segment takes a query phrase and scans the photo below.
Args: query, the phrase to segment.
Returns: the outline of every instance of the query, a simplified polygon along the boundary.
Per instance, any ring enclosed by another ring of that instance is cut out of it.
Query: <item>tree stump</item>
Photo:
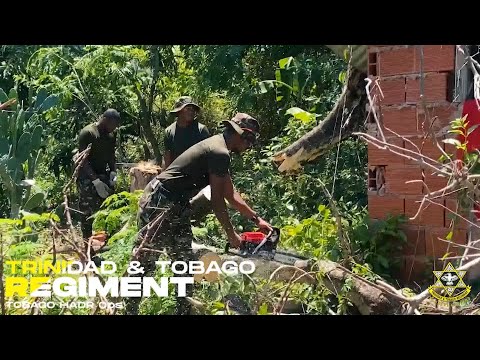
[[[135,166],[131,168],[129,172],[130,178],[130,192],[133,192],[137,190],[144,190],[147,185],[156,175],[160,174],[162,170],[160,166],[156,165],[153,161],[146,162],[142,161]]]

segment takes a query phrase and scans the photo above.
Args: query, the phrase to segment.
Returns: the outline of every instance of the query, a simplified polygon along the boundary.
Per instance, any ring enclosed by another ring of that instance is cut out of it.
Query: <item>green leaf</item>
[[[34,130],[31,137],[31,146],[32,150],[37,150],[40,148],[42,137],[43,132],[43,128],[41,125],[37,125]]]
[[[446,239],[446,240],[451,241],[451,240],[453,236],[453,231],[451,231],[447,234]]]
[[[388,268],[389,264],[387,259],[384,257],[379,255],[377,258],[379,262],[384,268]]]
[[[214,302],[213,305],[214,309],[220,310],[225,309],[225,304],[224,304],[221,302]]]
[[[25,210],[21,210],[23,211],[20,211],[21,217],[22,220],[30,222],[38,222],[44,220],[46,220],[42,218],[42,215],[36,213],[32,213]]]
[[[279,60],[279,67],[282,69],[288,69],[293,59],[293,57],[288,57]]]
[[[5,138],[8,137],[9,133],[9,118],[8,113],[4,111],[0,111],[0,138],[3,137]]]
[[[7,167],[9,171],[14,171],[19,170],[19,169],[21,165],[16,158],[9,158],[7,162]]]
[[[349,51],[348,47],[344,49],[343,54],[344,59],[347,61],[349,60]]]
[[[15,184],[8,170],[8,162],[9,160],[8,155],[3,155],[5,156],[0,156],[0,176],[3,182],[6,186],[9,191],[14,191]]]
[[[7,139],[3,138],[0,138],[0,156],[3,155],[8,155],[9,151],[10,145]]]
[[[260,95],[261,94],[268,92],[269,90],[274,88],[274,81],[272,80],[266,80],[258,83],[259,91]]]
[[[459,147],[461,146],[461,142],[459,140],[451,138],[447,138],[447,139],[442,140],[443,142],[449,144],[457,146],[455,147]]]
[[[39,206],[43,201],[45,197],[46,196],[42,193],[36,193],[26,202],[23,208],[24,210],[28,211],[33,209]]]
[[[453,254],[450,252],[445,253],[442,257],[441,260],[445,260],[446,258],[450,256],[450,254]]]
[[[263,303],[260,307],[257,313],[259,315],[267,315],[268,313],[268,305],[265,303]]]
[[[18,142],[15,156],[18,160],[21,164],[22,163],[27,160],[28,157],[30,153],[31,148],[31,144],[30,146],[32,135],[28,132],[24,132],[21,136]]]
[[[14,99],[18,99],[18,95],[16,90],[13,88],[12,88],[9,93],[8,96],[9,99],[16,98]],[[18,104],[18,101],[17,102]]]
[[[440,162],[449,161],[451,160],[446,156],[443,154],[439,157],[438,161]],[[453,156],[450,154],[446,154],[449,155],[451,157]]]
[[[17,136],[20,134],[22,134],[24,127],[26,113],[22,110],[24,109],[20,109],[16,121],[17,122],[16,127],[17,128],[16,132]]]
[[[32,124],[31,126],[33,126],[39,122],[39,117],[37,113],[35,113],[33,114],[27,118],[27,123]]]
[[[288,210],[293,211],[294,207],[290,204],[287,204],[285,205]]]
[[[300,88],[299,82],[297,74],[295,74],[293,78],[292,89],[293,87],[293,91],[296,95],[299,92]]]
[[[19,106],[18,95],[15,89],[13,87],[8,94],[9,99],[16,99],[18,100],[11,105],[10,105],[9,109],[13,111],[17,111],[17,110]]]
[[[292,107],[286,111],[286,114],[292,115],[295,118],[300,120],[305,123],[309,123],[315,119],[315,118],[314,114],[308,112],[297,107]]]
[[[346,79],[346,73],[347,72],[343,71],[339,74],[338,78],[341,83],[344,84]]]
[[[44,88],[40,88],[40,89],[37,94],[35,103],[34,108],[38,110],[45,100],[47,98],[48,94],[47,90]]]
[[[2,219],[4,218],[0,219],[0,228],[3,225],[11,226],[16,225],[20,225],[22,224],[22,220],[18,219]]]
[[[7,95],[1,87],[0,89],[0,103],[3,103],[7,101],[8,100],[8,96]]]
[[[58,101],[58,96],[54,94],[53,94],[49,96],[48,96],[42,104],[40,108],[39,107],[39,111],[45,111],[56,105]]]
[[[281,86],[282,79],[282,75],[281,70],[276,70],[275,73],[275,77],[276,81],[280,83],[278,86],[281,87],[282,85]]]

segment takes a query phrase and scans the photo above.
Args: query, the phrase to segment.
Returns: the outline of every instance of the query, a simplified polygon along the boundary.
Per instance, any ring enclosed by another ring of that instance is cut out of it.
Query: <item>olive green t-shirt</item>
[[[206,126],[194,120],[189,126],[185,127],[177,126],[177,123],[175,122],[165,129],[165,133],[164,140],[165,148],[171,152],[174,159],[186,150],[195,144],[209,137],[210,135],[208,130]]]
[[[231,158],[223,134],[219,134],[208,138],[196,144],[189,148],[173,161],[171,165],[163,172],[155,177],[162,183],[163,187],[167,192],[166,196],[174,200],[185,200],[191,198],[203,188],[209,184],[209,174],[213,174],[222,177],[229,174],[229,170]]]
[[[97,174],[105,174],[107,169],[107,165],[114,161],[116,137],[115,133],[100,132],[96,123],[85,126],[80,132],[79,137],[79,150],[82,151],[90,144],[92,145],[88,160],[93,171]]]

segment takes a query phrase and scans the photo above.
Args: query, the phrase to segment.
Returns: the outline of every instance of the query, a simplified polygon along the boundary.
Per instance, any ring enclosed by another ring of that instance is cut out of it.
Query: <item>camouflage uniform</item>
[[[79,209],[82,213],[81,218],[81,226],[82,234],[84,239],[88,239],[92,235],[92,231],[93,219],[90,218],[94,213],[98,211],[101,205],[105,199],[102,199],[98,194],[92,182],[89,178],[85,177],[77,177],[77,186],[79,194]],[[109,185],[109,178],[105,175],[99,175],[99,179]]]
[[[91,180],[92,175],[96,175],[105,184],[110,185],[109,171],[114,170],[115,162],[115,149],[116,137],[115,133],[107,133],[99,128],[99,124],[96,123],[85,126],[80,132],[79,137],[79,151],[74,155],[73,160],[76,165],[79,154],[86,149],[88,145],[92,145],[88,158],[80,170],[76,181],[79,195],[79,210],[83,213],[81,216],[81,224],[82,234],[85,241],[92,235],[92,227],[93,219],[87,219],[93,214],[98,211],[104,199],[100,197]],[[113,188],[108,193],[113,194]]]
[[[138,220],[140,231],[136,246],[141,248],[138,254],[139,258],[132,260],[139,260],[145,271],[141,276],[149,276],[156,270],[155,262],[160,254],[141,250],[145,247],[159,251],[166,249],[171,261],[183,261],[187,262],[193,260],[191,245],[193,238],[190,221],[192,213],[192,209],[189,202],[192,197],[209,184],[209,178],[211,174],[222,177],[229,175],[230,155],[223,135],[219,134],[199,142],[188,149],[175,159],[169,167],[158,175],[148,184],[140,201]],[[183,297],[177,299],[176,314],[187,314],[190,308],[188,301]],[[127,302],[127,314],[134,314],[138,311],[138,307],[141,298],[129,298]],[[192,285],[187,285],[187,297],[193,293]],[[147,243],[142,244],[145,238]]]
[[[157,267],[155,263],[159,258],[159,253],[148,249],[159,251],[165,250],[172,262],[177,261],[189,262],[194,260],[191,244],[193,239],[190,221],[191,212],[188,201],[172,201],[166,198],[159,180],[155,179],[148,184],[140,201],[138,219],[139,234],[134,249],[134,255],[140,246],[141,248],[132,260],[140,261],[145,273],[129,276],[136,276],[149,277],[153,276]],[[191,306],[184,297],[178,297],[176,301],[175,315],[189,314]],[[141,298],[126,298],[126,314],[137,314]],[[186,288],[186,296],[191,297],[193,293],[192,285],[188,284]],[[186,276],[180,274],[176,274],[173,276]],[[147,236],[148,240],[144,241]]]

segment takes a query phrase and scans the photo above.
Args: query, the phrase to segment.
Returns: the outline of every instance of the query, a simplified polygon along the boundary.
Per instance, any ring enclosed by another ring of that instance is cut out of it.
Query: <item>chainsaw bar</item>
[[[228,242],[224,252],[227,253],[245,258],[257,258],[269,261],[273,261],[288,265],[295,265],[299,261],[304,261],[309,259],[293,251],[288,251],[277,249],[277,247],[280,237],[280,229],[276,227],[273,227],[271,232],[267,235],[260,232],[245,232],[241,234],[242,238],[242,242],[239,249],[230,249]]]
[[[271,252],[259,251],[255,254],[244,253],[236,249],[228,249],[227,253],[245,258],[256,258],[265,260],[278,262],[287,265],[295,265],[296,262],[302,260],[308,260],[308,258],[295,253],[294,252],[278,250],[273,253]]]

